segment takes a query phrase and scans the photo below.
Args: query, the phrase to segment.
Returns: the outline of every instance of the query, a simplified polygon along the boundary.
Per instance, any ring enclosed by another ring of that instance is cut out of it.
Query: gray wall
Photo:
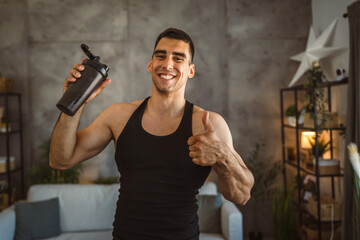
[[[273,160],[279,160],[281,156],[280,132],[279,89],[287,86],[299,63],[289,61],[289,57],[304,50],[311,20],[311,2],[294,0],[282,1],[238,0],[186,0],[182,1],[110,0],[101,1],[89,0],[72,1],[68,0],[51,1],[47,0],[0,0],[0,72],[5,76],[16,79],[16,91],[23,93],[26,157],[27,165],[40,158],[39,144],[49,138],[59,113],[55,106],[61,95],[63,82],[72,66],[84,57],[79,45],[84,42],[88,44],[94,52],[102,57],[102,61],[110,66],[111,85],[98,97],[86,107],[80,126],[85,127],[104,109],[115,102],[131,101],[146,97],[150,94],[151,80],[146,68],[157,35],[166,28],[171,26],[183,29],[191,35],[195,43],[196,51],[195,55],[196,77],[188,81],[186,98],[202,107],[222,114],[227,121],[233,134],[235,148],[245,160],[256,142],[262,137],[266,144],[263,156],[273,156]],[[87,162],[83,177],[84,181],[117,174],[113,158],[114,149],[111,143],[102,154]],[[248,206],[242,209],[244,213],[246,231],[251,230],[251,201]],[[270,215],[270,207],[264,207],[264,215]],[[271,232],[271,225],[265,224],[265,233]],[[271,221],[271,215],[264,219]]]

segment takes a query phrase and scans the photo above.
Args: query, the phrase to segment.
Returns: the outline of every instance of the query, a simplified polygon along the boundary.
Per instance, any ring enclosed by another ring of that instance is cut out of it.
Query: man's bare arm
[[[86,104],[96,97],[106,86],[112,80],[108,79],[101,84],[87,100],[84,104],[73,117],[68,116],[62,113],[61,114],[54,128],[50,145],[49,164],[52,168],[61,169],[66,169],[70,168],[78,163],[90,158],[94,156],[104,149],[112,137],[111,131],[105,120],[109,111],[105,111],[88,127],[82,130],[78,131],[79,122],[83,111]],[[81,64],[76,64],[70,72],[70,76],[66,78],[64,85],[63,94],[71,83],[81,76],[81,72],[85,67]]]
[[[219,189],[226,199],[241,205],[245,205],[250,198],[251,197],[250,192],[254,182],[253,176],[246,166],[238,153],[229,149],[230,150],[224,151],[224,157],[219,159],[219,160],[216,164],[212,166],[217,173],[219,177]]]
[[[209,119],[210,112],[205,112],[202,119],[205,130],[205,133],[191,137],[188,141],[190,153],[194,163],[205,166],[211,166],[217,173],[219,177],[219,189],[225,198],[235,203],[243,205],[250,199],[250,192],[254,182],[253,176],[246,166],[238,153],[234,150],[230,131],[226,123],[221,116],[214,113],[212,113]]]

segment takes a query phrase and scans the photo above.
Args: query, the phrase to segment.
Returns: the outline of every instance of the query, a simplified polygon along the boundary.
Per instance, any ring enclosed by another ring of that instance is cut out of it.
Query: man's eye
[[[175,59],[174,57],[175,61],[183,61],[184,59],[180,57],[175,57]]]
[[[163,55],[157,55],[155,56],[159,59],[165,59],[165,56]]]

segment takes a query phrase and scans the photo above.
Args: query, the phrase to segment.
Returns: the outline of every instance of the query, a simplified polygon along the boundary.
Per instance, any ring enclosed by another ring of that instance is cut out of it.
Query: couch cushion
[[[200,232],[211,233],[221,233],[221,220],[220,213],[221,215],[222,198],[220,194],[216,195],[199,195],[197,196],[199,209],[198,208],[199,224]]]
[[[59,215],[59,202],[58,198],[53,198],[48,200],[33,202],[15,202],[16,222],[16,226],[15,239],[24,240],[29,239],[39,239],[52,237],[60,234]]]
[[[108,185],[86,184],[45,184],[43,185],[34,185],[29,189],[28,196],[28,201],[35,201],[58,197],[60,205],[60,225],[62,233],[63,232],[98,230],[113,229],[112,225],[116,208],[116,203],[118,195],[119,184]]]

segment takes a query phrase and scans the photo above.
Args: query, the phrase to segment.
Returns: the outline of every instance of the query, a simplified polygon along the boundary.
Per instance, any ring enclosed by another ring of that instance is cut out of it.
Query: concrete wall
[[[311,20],[311,0],[302,1],[292,0],[287,1],[233,0],[186,0],[182,1],[110,0],[103,1],[87,0],[74,1],[70,0],[49,1],[45,0],[0,0],[0,72],[5,76],[15,78],[17,91],[23,94],[26,158],[27,166],[38,159],[41,153],[38,147],[40,143],[49,138],[59,113],[55,106],[61,95],[63,82],[72,66],[84,57],[79,45],[86,42],[96,54],[101,56],[103,62],[110,66],[111,85],[86,108],[79,127],[86,127],[105,108],[115,102],[131,101],[149,96],[151,87],[151,79],[146,69],[157,35],[167,27],[175,27],[183,29],[191,35],[195,43],[196,51],[195,55],[196,77],[189,80],[186,96],[189,100],[202,107],[222,114],[228,123],[233,135],[235,148],[245,160],[256,143],[262,138],[266,144],[263,156],[272,156],[274,161],[281,159],[280,128],[279,89],[287,86],[299,65],[288,58],[304,50]],[[114,148],[111,143],[103,153],[85,163],[85,169],[82,179],[86,181],[100,177],[118,175],[113,158]],[[251,201],[248,206],[243,208],[246,234],[251,228]],[[267,222],[271,222],[271,209],[266,205],[263,210]],[[263,224],[267,235],[271,232],[271,224]]]

